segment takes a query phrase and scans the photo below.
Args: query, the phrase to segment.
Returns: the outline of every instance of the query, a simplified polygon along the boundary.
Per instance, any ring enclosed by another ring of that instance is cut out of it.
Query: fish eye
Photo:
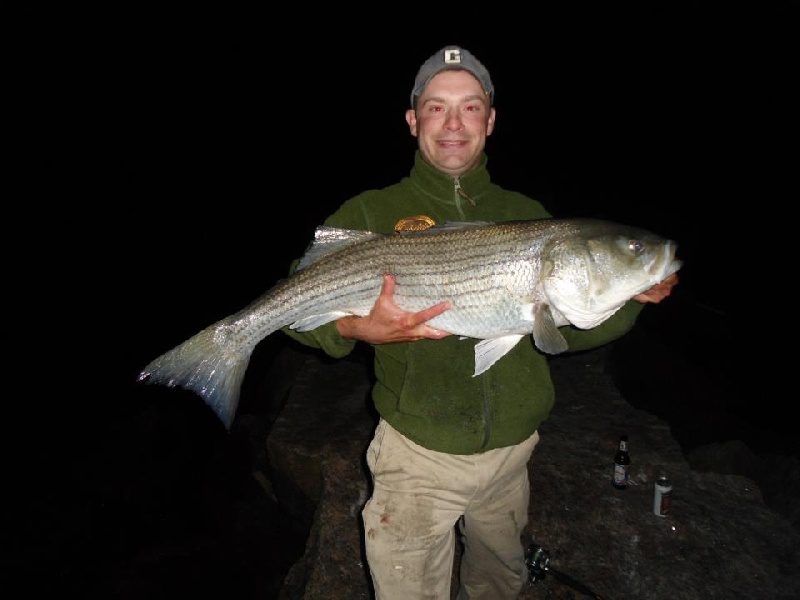
[[[640,254],[644,249],[644,244],[641,240],[633,239],[628,241],[628,246],[631,251],[636,254]]]

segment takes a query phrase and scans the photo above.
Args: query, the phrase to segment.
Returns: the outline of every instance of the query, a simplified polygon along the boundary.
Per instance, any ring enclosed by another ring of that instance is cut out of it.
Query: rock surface
[[[540,429],[542,438],[529,464],[532,496],[525,542],[532,540],[550,553],[549,573],[526,589],[521,598],[584,598],[586,589],[603,598],[743,598],[786,599],[800,597],[800,533],[786,515],[767,505],[754,479],[740,475],[692,470],[666,422],[627,403],[613,383],[607,365],[610,350],[606,349],[551,360],[558,398],[551,416]],[[288,392],[285,405],[267,438],[277,497],[294,515],[311,526],[304,555],[290,569],[279,594],[282,600],[351,599],[370,598],[371,588],[363,554],[360,510],[368,496],[369,482],[363,456],[377,418],[368,399],[369,373],[366,360],[329,361],[301,350],[292,362],[301,376]],[[610,484],[613,457],[620,433],[629,433],[632,461],[631,486],[622,492]],[[674,483],[671,514],[664,519],[652,513],[654,477],[665,472]],[[713,446],[697,453],[697,460],[706,471],[732,456],[722,446]],[[452,590],[454,596],[459,574],[455,565]]]
[[[134,375],[152,352],[150,348],[122,363],[113,352],[103,380],[77,403],[64,396],[63,385],[76,371],[46,378],[58,387],[35,394],[48,402],[24,402],[33,414],[18,422],[25,443],[10,435],[7,519],[9,557],[3,577],[9,589],[24,589],[27,596],[130,600],[182,597],[248,599],[367,598],[370,578],[362,557],[360,511],[368,492],[364,453],[377,418],[368,397],[371,370],[364,352],[336,362],[272,336],[255,348],[236,418],[230,432],[196,395],[185,390],[137,384]],[[767,369],[742,369],[738,329],[731,321],[698,316],[670,301],[649,314],[664,315],[662,323],[652,323],[647,310],[632,332],[604,350],[551,361],[559,397],[531,462],[532,497],[529,533],[551,556],[551,572],[524,592],[527,598],[577,598],[583,595],[554,576],[561,572],[608,598],[790,598],[798,595],[798,440],[785,396],[767,397],[758,379],[745,386],[747,376],[761,377]],[[629,433],[635,485],[622,493],[609,484],[617,438]],[[675,483],[673,513],[665,520],[651,515],[652,477],[663,469]],[[22,452],[21,473],[13,471]]]

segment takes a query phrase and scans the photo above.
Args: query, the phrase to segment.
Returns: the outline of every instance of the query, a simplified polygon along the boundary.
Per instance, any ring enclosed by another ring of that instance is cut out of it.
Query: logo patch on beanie
[[[454,64],[460,64],[462,60],[461,53],[460,49],[456,48],[457,49],[446,49],[444,52],[444,63],[449,65]]]

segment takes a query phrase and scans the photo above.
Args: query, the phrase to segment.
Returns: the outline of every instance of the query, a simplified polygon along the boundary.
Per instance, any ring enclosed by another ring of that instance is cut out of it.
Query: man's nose
[[[459,111],[453,111],[448,113],[444,126],[446,129],[454,131],[459,130],[463,128],[463,122],[460,117]]]

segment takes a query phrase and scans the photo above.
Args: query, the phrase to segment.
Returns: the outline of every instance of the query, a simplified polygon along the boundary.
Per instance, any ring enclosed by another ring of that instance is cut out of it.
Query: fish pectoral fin
[[[508,335],[498,338],[486,339],[481,341],[475,345],[475,371],[473,376],[479,375],[487,370],[498,360],[506,354],[522,339],[523,335]]]
[[[309,331],[327,323],[346,316],[352,315],[353,313],[342,311],[333,311],[317,315],[311,315],[298,320],[289,325],[289,328],[301,332]]]
[[[536,310],[532,334],[536,347],[543,352],[550,354],[558,354],[564,352],[568,349],[568,343],[559,330],[555,322],[551,311],[548,306],[543,306]]]

